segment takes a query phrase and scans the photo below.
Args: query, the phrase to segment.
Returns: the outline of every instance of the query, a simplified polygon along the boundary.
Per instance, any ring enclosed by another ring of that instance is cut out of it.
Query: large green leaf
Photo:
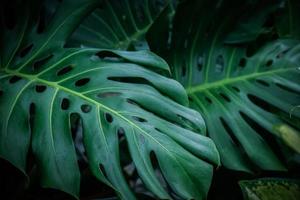
[[[169,68],[165,61],[148,51],[127,52],[92,48],[63,48],[65,41],[84,16],[97,6],[94,1],[69,1],[55,3],[47,2],[35,4],[12,3],[16,9],[9,10],[10,3],[1,7],[16,13],[14,22],[2,15],[1,33],[0,96],[0,155],[26,174],[27,154],[32,150],[39,171],[42,186],[56,188],[78,197],[80,176],[72,135],[75,121],[83,133],[83,143],[91,171],[98,179],[115,189],[121,199],[135,199],[124,176],[120,157],[126,149],[121,149],[118,144],[122,140],[126,140],[131,158],[144,185],[160,199],[172,198],[157,175],[160,170],[164,180],[175,194],[186,199],[205,199],[212,177],[213,164],[219,165],[218,153],[212,140],[206,137],[204,121],[198,112],[185,107],[189,103],[184,89],[178,82],[164,77],[156,72],[169,73]],[[158,166],[154,165],[157,159]]]
[[[162,47],[158,50],[155,44],[154,49],[166,58],[172,68],[173,76],[184,85],[190,98],[190,105],[204,115],[208,130],[208,134],[214,141],[220,153],[222,163],[225,167],[236,170],[251,171],[259,169],[268,170],[286,170],[282,154],[276,143],[275,139],[281,139],[281,135],[273,128],[277,125],[289,125],[299,130],[299,122],[300,112],[295,110],[292,121],[289,117],[290,110],[300,103],[300,44],[298,40],[293,40],[296,31],[292,28],[285,32],[293,32],[289,34],[281,34],[286,39],[278,39],[278,32],[284,32],[284,27],[278,24],[275,16],[281,10],[286,10],[287,6],[293,7],[289,2],[281,1],[237,1],[233,0],[221,1],[183,1],[178,7],[174,20],[170,47]],[[299,19],[290,12],[290,20],[294,27],[299,27]],[[156,40],[158,36],[154,34],[156,38],[152,38],[149,32],[149,41]]]
[[[139,49],[148,49],[148,47],[144,37],[148,30],[163,10],[167,7],[169,0],[123,0],[125,1],[117,0],[104,0],[98,8],[94,12],[90,14],[73,34],[69,41],[69,46],[83,46],[116,49],[126,49],[130,48]]]

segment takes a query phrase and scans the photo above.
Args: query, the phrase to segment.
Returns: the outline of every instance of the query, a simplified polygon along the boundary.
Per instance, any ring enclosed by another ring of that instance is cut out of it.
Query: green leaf
[[[171,197],[155,172],[160,171],[173,192],[180,197],[187,199],[205,199],[212,177],[213,165],[219,165],[219,156],[213,141],[206,136],[204,121],[199,113],[186,107],[188,100],[185,90],[179,83],[159,74],[170,71],[167,63],[156,55],[148,51],[127,52],[114,50],[87,48],[63,48],[65,41],[78,24],[97,4],[93,1],[65,1],[54,4],[47,2],[39,4],[17,4],[16,9],[24,7],[24,11],[16,12],[16,23],[1,23],[4,32],[1,36],[0,95],[0,157],[8,160],[26,175],[27,154],[31,148],[40,174],[41,186],[59,189],[79,198],[80,172],[77,163],[76,153],[72,136],[76,122],[83,133],[83,143],[91,172],[101,181],[112,187],[121,199],[135,199],[122,168],[121,157],[125,149],[120,149],[120,141],[126,141],[134,165],[144,185],[160,199],[167,199]],[[47,13],[52,17],[46,17],[42,23],[42,13]],[[156,158],[159,166],[153,166]],[[46,12],[40,11],[47,6]],[[53,6],[48,8],[47,3]]]
[[[273,129],[277,132],[279,136],[283,141],[286,145],[293,149],[293,150],[299,154],[300,154],[300,133],[296,130],[288,125],[284,124],[277,124],[275,125],[274,125]]]
[[[145,40],[145,35],[160,13],[167,7],[169,0],[158,0],[154,1],[144,0],[127,0],[123,1],[115,0],[104,0],[100,6],[95,11],[89,15],[74,33],[68,43],[69,46],[83,46],[104,48],[113,49],[121,49],[126,50],[129,48],[133,48],[138,50],[143,49],[148,49],[148,46]]]
[[[274,20],[268,21],[272,14],[266,14],[271,10],[280,6],[271,2],[259,3],[252,1],[243,2],[232,0],[226,1],[184,1],[178,5],[173,23],[172,40],[169,48],[163,53],[154,48],[158,52],[165,57],[171,67],[173,76],[185,86],[190,100],[190,106],[203,114],[208,130],[208,134],[214,141],[220,153],[222,165],[230,169],[245,171],[268,170],[286,170],[285,161],[276,155],[280,151],[275,140],[281,138],[273,128],[274,124],[289,124],[299,130],[299,112],[292,116],[298,120],[289,120],[289,110],[299,104],[300,98],[300,44],[298,40],[286,39],[276,39],[277,33]],[[266,25],[273,31],[267,32],[260,32]],[[260,10],[259,14],[250,12],[254,10]],[[231,37],[232,44],[228,44],[228,37]],[[240,24],[248,20],[248,24]],[[262,8],[267,8],[264,14]],[[244,31],[239,27],[246,27]],[[257,20],[252,17],[258,16]]]
[[[239,183],[241,188],[243,192],[244,200],[296,200],[300,198],[300,185],[299,181],[287,179],[269,178],[264,178],[262,179],[251,180],[241,181]]]

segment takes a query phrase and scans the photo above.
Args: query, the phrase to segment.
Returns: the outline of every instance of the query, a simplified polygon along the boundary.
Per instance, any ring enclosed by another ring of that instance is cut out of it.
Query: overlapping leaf
[[[104,48],[115,49],[122,49],[126,50],[130,48],[133,49],[148,49],[147,43],[145,41],[145,35],[160,13],[168,6],[169,2],[168,0],[157,0],[153,1],[143,0],[124,0],[126,1],[114,0],[110,1],[106,0],[101,2],[101,4],[94,12],[90,14],[73,34],[69,41],[69,46],[84,46]]]
[[[156,44],[150,46],[166,58],[172,69],[174,77],[184,85],[190,98],[190,103],[192,107],[200,111],[204,116],[208,129],[209,136],[214,140],[220,153],[222,162],[227,168],[245,171],[251,171],[259,169],[270,170],[285,170],[285,160],[280,149],[276,144],[276,138],[282,138],[274,128],[279,125],[291,126],[299,130],[299,111],[293,112],[293,120],[289,116],[289,111],[300,103],[300,72],[299,68],[300,58],[300,44],[297,38],[299,21],[293,9],[299,7],[299,2],[293,1],[243,1],[228,0],[226,1],[184,1],[178,6],[173,24],[172,41],[169,48],[164,46],[159,48]],[[286,16],[289,20],[289,29],[281,21]],[[154,39],[149,32],[149,41],[157,40],[157,34]]]

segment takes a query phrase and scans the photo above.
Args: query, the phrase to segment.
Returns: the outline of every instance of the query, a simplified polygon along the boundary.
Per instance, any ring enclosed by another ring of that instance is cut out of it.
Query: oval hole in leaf
[[[23,78],[19,77],[20,76],[14,76],[9,79],[9,83],[13,84],[14,83],[15,83]]]
[[[87,113],[89,113],[91,111],[92,107],[90,105],[84,104],[80,106],[82,107],[81,108],[82,112]]]
[[[131,99],[130,100],[129,98],[125,100],[130,104],[137,106],[139,106],[139,104],[135,101]]]
[[[109,77],[106,79],[119,82],[130,83],[137,83],[146,81],[145,79],[137,77]],[[147,83],[148,82],[144,83],[147,84]]]
[[[266,66],[269,67],[273,64],[273,60],[269,60],[266,62]]]
[[[259,79],[257,79],[256,82],[264,86],[268,87],[271,85],[269,83],[263,80]]]
[[[99,57],[99,58],[103,60],[114,61],[118,61],[121,57],[118,55],[110,51],[101,51],[95,54],[95,55]]]
[[[70,103],[69,99],[65,98],[64,97],[61,103],[61,109],[66,110],[69,108]]]
[[[61,69],[57,72],[57,76],[61,76],[66,74],[72,70],[73,68],[73,66],[71,65],[69,65]]]
[[[45,91],[47,87],[43,85],[36,85],[35,90],[36,88],[36,92],[41,93]]]
[[[132,117],[135,121],[142,122],[147,122],[147,120],[143,118],[135,116],[132,116]]]
[[[35,61],[33,65],[33,69],[34,71],[38,70],[45,64],[53,57],[53,54],[51,54],[37,61]]]
[[[119,96],[123,93],[117,92],[102,92],[104,93],[99,93],[97,96],[100,98],[114,97]]]
[[[240,92],[240,89],[234,86],[231,87],[237,92]]]
[[[231,102],[230,98],[226,95],[223,93],[219,93],[219,94],[222,98],[228,102]]]
[[[105,113],[105,118],[108,123],[112,123],[113,122],[113,118],[111,114],[107,113]]]
[[[205,96],[205,100],[210,104],[212,103],[212,100],[210,98],[206,97]]]
[[[85,85],[91,80],[88,78],[84,78],[80,79],[75,82],[75,86],[80,87]]]

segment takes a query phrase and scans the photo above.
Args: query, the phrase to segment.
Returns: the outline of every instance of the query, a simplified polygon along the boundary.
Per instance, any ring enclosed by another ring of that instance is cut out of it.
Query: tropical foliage
[[[44,187],[61,190],[76,198],[80,197],[80,180],[84,177],[82,163],[86,163],[91,174],[103,183],[112,188],[120,199],[136,199],[141,193],[148,198],[169,199],[206,199],[213,179],[213,172],[218,172],[220,164],[224,169],[242,172],[252,176],[267,170],[288,173],[299,165],[300,123],[300,18],[299,14],[300,2],[296,0],[249,0],[245,1],[231,0],[186,0],[182,1],[162,0],[64,0],[60,1],[12,0],[1,2],[0,85],[0,157],[6,160],[23,173],[28,180],[32,178],[29,172],[36,167],[40,184]],[[256,187],[246,181],[241,183],[245,199],[255,196],[265,200],[269,198],[255,192]],[[292,199],[299,194],[299,185],[296,181],[293,193],[283,192]]]

